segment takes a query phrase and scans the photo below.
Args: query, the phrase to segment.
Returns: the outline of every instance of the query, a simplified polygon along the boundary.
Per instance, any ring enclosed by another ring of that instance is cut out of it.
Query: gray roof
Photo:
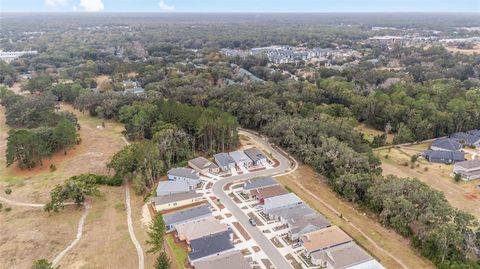
[[[188,178],[191,179],[200,180],[200,178],[196,171],[192,169],[188,168],[181,167],[179,168],[173,168],[168,171],[167,174],[170,175]]]
[[[287,194],[282,195],[266,198],[264,201],[264,207],[266,211],[269,211],[276,208],[283,207],[291,206],[297,204],[302,204],[303,202],[300,198],[293,193],[289,193]]]
[[[158,187],[157,185],[156,192],[157,196],[161,196],[175,193],[179,193],[186,192],[190,191],[190,186],[187,181],[180,180],[174,181],[168,180],[170,181],[163,181],[159,182]]]
[[[195,269],[220,269],[224,268],[233,269],[250,269],[251,267],[247,261],[239,251],[233,251],[231,252],[224,253],[214,257],[205,259],[206,260],[199,261],[195,263]]]
[[[299,204],[301,205],[296,204],[289,207],[285,207],[273,210],[268,214],[285,219],[297,218],[299,216],[305,215],[309,215],[315,213],[315,211],[306,205],[304,204]]]
[[[190,191],[188,192],[176,193],[172,194],[154,197],[152,200],[155,205],[165,204],[168,203],[172,202],[181,201],[189,199],[193,199],[195,198],[202,197],[202,195],[197,193],[194,191]]]
[[[219,154],[215,154],[214,157],[218,165],[223,166],[221,167],[228,166],[235,163],[233,159],[226,153],[217,153]]]
[[[274,178],[270,177],[264,177],[266,178],[255,179],[247,181],[247,183],[245,183],[244,188],[245,190],[249,190],[264,187],[274,185],[278,184],[278,183]]]
[[[462,147],[463,146],[454,139],[446,138],[441,138],[443,139],[438,139],[433,142],[431,146],[431,147],[435,147],[440,148],[451,151],[456,151],[461,149]]]
[[[255,147],[251,148],[244,150],[244,152],[248,157],[254,161],[257,161],[262,159],[266,159],[266,156],[259,150]]]
[[[429,161],[436,162],[457,162],[464,161],[465,159],[465,154],[464,152],[456,151],[452,151],[432,150],[428,150],[423,152],[423,154]]]
[[[233,232],[230,230],[212,235],[208,235],[201,238],[190,241],[190,245],[192,250],[188,255],[190,261],[194,261],[201,258],[205,257],[228,250],[234,248],[234,247],[230,240],[230,234]]]
[[[296,234],[300,235],[311,232],[331,226],[331,223],[327,220],[321,215],[317,213],[315,213],[308,215],[297,215],[296,217],[292,218],[287,221],[292,234]]]
[[[476,136],[476,135],[463,132],[459,132],[451,135],[450,137],[457,140],[457,142],[463,143],[467,145],[472,145],[480,141],[480,136]]]
[[[203,206],[199,206],[179,211],[166,214],[163,215],[164,223],[168,226],[175,224],[192,220],[197,219],[208,216],[211,216],[211,210],[209,205],[201,205]]]
[[[333,268],[338,269],[342,269],[367,262],[373,259],[369,254],[355,243],[350,241],[349,243],[343,244],[330,248],[326,250],[315,252],[311,254],[313,258],[324,260],[329,262]]]
[[[242,151],[232,151],[234,152],[230,152],[229,154],[236,163],[245,162],[251,162],[251,159]]]
[[[464,161],[456,163],[456,167],[457,166],[461,167],[465,169],[469,169],[480,168],[480,160],[467,160],[469,161]]]
[[[473,135],[480,137],[480,130],[472,130],[467,132],[470,134]]]
[[[189,162],[193,165],[201,169],[208,169],[206,168],[213,169],[217,169],[218,167],[216,164],[203,157],[198,157],[189,161]]]

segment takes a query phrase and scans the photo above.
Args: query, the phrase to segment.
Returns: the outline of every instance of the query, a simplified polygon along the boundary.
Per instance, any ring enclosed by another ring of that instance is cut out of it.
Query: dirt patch
[[[243,227],[239,222],[233,222],[233,224],[241,234],[242,236],[245,240],[246,241],[250,240],[251,238],[244,228]]]
[[[276,237],[271,238],[270,240],[277,248],[281,248],[284,247]]]
[[[304,267],[299,263],[297,262],[291,254],[287,254],[285,257],[291,264],[292,265],[294,269],[301,269]]]
[[[261,259],[262,263],[264,264],[267,269],[273,269],[274,267],[272,263],[269,259]]]

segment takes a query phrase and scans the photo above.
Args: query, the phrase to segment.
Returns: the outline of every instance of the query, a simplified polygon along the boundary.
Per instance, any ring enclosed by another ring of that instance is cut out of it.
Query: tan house
[[[216,174],[220,172],[220,168],[214,163],[203,157],[199,157],[188,161],[188,165],[192,168],[197,172],[204,175],[212,174]]]
[[[261,188],[250,190],[250,195],[255,199],[259,200],[260,203],[263,204],[265,199],[271,197],[282,195],[288,193],[282,186],[278,185],[271,185],[273,186],[269,186]]]
[[[336,246],[347,243],[352,241],[352,238],[346,234],[343,230],[336,226],[331,226],[326,228],[322,229],[309,233],[300,236],[300,239],[308,254],[310,255],[315,252],[325,250],[330,248]]]
[[[176,193],[162,196],[154,197],[152,201],[154,208],[158,211],[162,211],[184,206],[202,201],[204,199],[202,195],[197,193],[194,191],[188,191],[190,192]]]
[[[209,217],[207,218],[199,219],[177,225],[176,228],[178,240],[185,241],[189,244],[192,239],[193,240],[206,236],[226,231],[230,228],[227,224],[222,223],[218,220],[213,217]]]

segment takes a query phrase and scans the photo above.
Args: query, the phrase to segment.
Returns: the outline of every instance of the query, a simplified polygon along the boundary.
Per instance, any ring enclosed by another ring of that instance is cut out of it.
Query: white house
[[[194,170],[189,168],[185,168],[181,167],[182,168],[173,168],[168,171],[167,174],[169,180],[181,180],[185,181],[190,185],[197,187],[201,182],[201,180],[198,172]]]
[[[229,154],[234,161],[238,167],[243,167],[248,168],[252,166],[253,164],[252,160],[242,151],[232,151],[234,152],[230,152]]]
[[[460,174],[462,179],[463,180],[468,181],[480,178],[480,160],[468,160],[470,161],[466,161],[455,163],[454,167],[453,174]]]

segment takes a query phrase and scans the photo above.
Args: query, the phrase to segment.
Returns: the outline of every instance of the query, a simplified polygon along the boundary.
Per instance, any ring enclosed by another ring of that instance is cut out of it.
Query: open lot
[[[112,121],[105,121],[106,128],[101,128],[102,120],[74,110],[70,105],[62,104],[61,109],[75,112],[81,125],[80,136],[83,142],[65,154],[59,152],[44,162],[43,166],[30,170],[20,170],[14,166],[6,168],[4,156],[8,128],[5,124],[4,108],[0,107],[0,189],[0,194],[12,200],[33,203],[44,203],[48,201],[50,189],[72,175],[84,173],[95,173],[108,174],[106,163],[114,153],[124,147],[121,133],[123,126]],[[0,233],[0,264],[13,265],[6,268],[29,268],[35,259],[45,258],[51,260],[70,243],[74,240],[77,230],[77,226],[84,208],[78,209],[70,205],[63,211],[49,215],[40,208],[34,208],[11,206],[11,212],[0,212],[0,223],[2,223]],[[59,264],[63,268],[135,268],[137,264],[137,256],[127,229],[127,219],[125,205],[124,187],[100,187],[104,196],[90,199],[91,209],[86,219],[82,239],[63,258]],[[144,198],[133,195],[132,200],[133,225],[137,238],[143,249],[147,249],[145,242],[147,237],[146,228],[141,222],[141,210]],[[152,267],[154,260],[153,256],[145,254],[146,268]],[[3,192],[8,187],[14,191],[8,196]],[[49,168],[49,164],[54,164],[58,170],[51,172]]]
[[[440,164],[436,163],[431,163],[420,157],[416,163],[412,165],[411,161],[411,156],[419,153],[428,148],[429,143],[422,143],[406,147],[385,149],[375,151],[375,154],[382,160],[382,169],[384,175],[395,175],[401,177],[406,177],[417,178],[434,188],[444,193],[449,202],[456,207],[472,214],[480,219],[480,191],[474,187],[480,183],[479,179],[468,182],[455,182],[451,176],[453,169],[453,165]],[[471,159],[471,154],[466,154],[466,159]]]
[[[361,133],[364,134],[365,139],[371,142],[372,141],[373,141],[374,136],[380,135],[384,134],[384,132],[373,128],[366,125],[362,123],[355,127],[355,131],[356,130]],[[394,135],[390,133],[390,134],[387,135],[386,142],[390,144],[393,142]]]
[[[387,268],[402,268],[402,266],[386,253],[391,254],[397,260],[401,261],[407,268],[435,268],[431,262],[421,256],[410,246],[410,242],[393,231],[382,226],[376,221],[374,216],[368,216],[357,208],[340,198],[332,191],[323,177],[316,173],[309,166],[301,165],[296,171],[288,175],[276,177],[279,182],[287,187],[294,192],[311,207],[314,208],[328,219],[334,224],[340,227],[352,237],[356,242],[362,246],[375,258]],[[375,244],[384,249],[387,253],[376,247]],[[369,241],[364,235],[366,235],[374,241]]]
[[[460,53],[468,55],[479,54],[480,54],[480,44],[475,44],[473,48],[471,49],[460,49],[455,46],[449,46],[445,45],[444,47],[449,51],[453,53]]]

